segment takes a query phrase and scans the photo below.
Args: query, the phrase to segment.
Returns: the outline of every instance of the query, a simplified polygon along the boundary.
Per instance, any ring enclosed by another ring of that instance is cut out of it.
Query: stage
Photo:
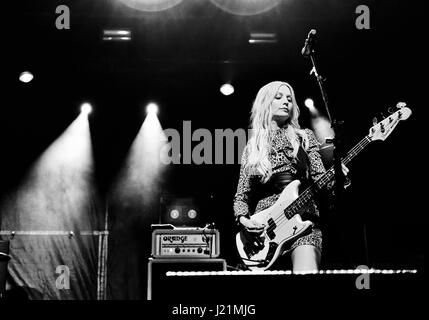
[[[426,83],[420,79],[423,74],[426,10],[416,3],[399,0],[329,0],[233,0],[24,0],[7,2],[3,10],[5,26],[2,114],[0,120],[0,292],[14,289],[16,300],[133,300],[149,306],[173,300],[241,300],[293,300],[293,296],[314,299],[328,296],[366,298],[373,296],[413,294],[422,288],[427,233],[424,221],[427,202],[424,173]],[[292,253],[279,265],[260,273],[244,271],[244,262],[267,263],[282,240],[298,242],[297,231],[304,244],[318,249],[308,254],[311,266],[318,264],[321,272],[306,275],[274,270],[292,270]],[[332,184],[342,185],[341,164],[347,165],[347,188],[335,190]],[[180,231],[153,236],[154,225],[164,229],[168,224]],[[287,200],[273,201],[290,185]],[[261,231],[255,242],[241,235]],[[271,213],[257,221],[256,215],[268,208]],[[312,220],[304,216],[312,210]],[[253,308],[246,308],[248,318]]]
[[[221,300],[238,302],[260,300],[264,301],[273,300],[286,300],[297,295],[302,296],[320,293],[359,299],[366,296],[402,296],[407,294],[416,295],[421,294],[423,275],[416,270],[348,269],[350,270],[323,270],[311,272],[271,271],[169,271],[164,274],[158,275],[156,282],[156,294],[152,294],[149,300],[165,299],[165,295],[179,293],[180,301],[200,301]]]

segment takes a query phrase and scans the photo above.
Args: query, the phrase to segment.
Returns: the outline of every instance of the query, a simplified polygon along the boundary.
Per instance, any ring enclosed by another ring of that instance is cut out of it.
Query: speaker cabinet
[[[223,259],[156,259],[150,258],[148,264],[148,274],[147,297],[148,300],[169,300],[177,298],[181,298],[192,297],[194,294],[199,295],[202,293],[196,288],[188,291],[185,284],[179,288],[172,286],[171,277],[167,277],[166,274],[169,271],[226,271],[226,261]]]

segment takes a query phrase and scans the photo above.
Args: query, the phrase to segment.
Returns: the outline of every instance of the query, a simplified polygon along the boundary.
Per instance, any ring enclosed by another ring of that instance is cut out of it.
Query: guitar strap
[[[300,145],[300,147],[297,154],[297,160],[294,166],[297,172],[296,173],[296,178],[302,181],[306,181],[310,180],[310,166],[309,157],[306,151]]]

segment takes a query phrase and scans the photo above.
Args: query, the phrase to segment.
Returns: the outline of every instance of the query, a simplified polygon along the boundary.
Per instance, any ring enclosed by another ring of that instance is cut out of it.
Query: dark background
[[[310,117],[302,103],[307,96],[314,97],[317,108],[322,109],[323,105],[316,80],[309,75],[310,61],[301,56],[300,51],[309,30],[317,29],[319,70],[327,79],[327,90],[334,115],[345,122],[344,139],[347,150],[366,135],[374,117],[400,101],[405,101],[414,113],[410,119],[401,123],[385,142],[374,142],[349,165],[353,184],[346,196],[341,212],[326,214],[324,268],[347,268],[365,264],[375,267],[402,268],[421,267],[423,263],[424,212],[420,205],[423,192],[417,183],[424,180],[425,167],[423,130],[417,122],[423,118],[423,65],[426,54],[422,34],[423,9],[413,2],[397,1],[285,0],[268,12],[253,16],[239,16],[223,11],[208,1],[186,1],[166,11],[146,13],[125,7],[118,1],[21,1],[2,13],[2,20],[6,22],[2,50],[6,55],[3,61],[3,97],[0,131],[2,154],[0,160],[1,192],[6,193],[14,188],[25,171],[77,116],[81,102],[90,101],[95,109],[89,120],[95,157],[96,179],[101,195],[109,202],[110,226],[108,277],[108,298],[131,299],[145,298],[147,260],[150,254],[151,224],[159,221],[159,206],[156,198],[149,203],[136,200],[124,203],[108,196],[109,189],[145,117],[144,106],[149,101],[157,101],[160,106],[159,119],[163,128],[177,128],[181,133],[182,121],[192,120],[192,128],[246,128],[253,99],[261,86],[273,80],[282,80],[293,84],[302,111],[301,125],[310,126]],[[238,179],[239,165],[173,165],[163,179],[160,191],[211,198],[212,205],[203,212],[206,221],[215,223],[221,234],[221,255],[231,267],[236,265],[232,203]],[[103,42],[100,35],[105,27],[132,29],[132,41],[123,43]],[[55,29],[55,8],[62,4],[68,5],[71,13],[71,30]],[[279,43],[260,45],[248,44],[249,32],[277,32]],[[370,30],[357,30],[355,9],[360,3],[370,7]],[[232,81],[236,90],[232,96],[222,96],[218,87],[226,81]],[[36,75],[30,84],[19,83],[18,74],[27,69]],[[365,250],[364,227],[367,235],[368,257]]]

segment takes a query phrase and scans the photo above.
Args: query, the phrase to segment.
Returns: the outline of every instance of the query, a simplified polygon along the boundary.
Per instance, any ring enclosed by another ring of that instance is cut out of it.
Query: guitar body
[[[236,243],[238,252],[241,258],[248,268],[252,270],[265,270],[269,268],[282,253],[292,241],[305,234],[311,230],[313,223],[309,221],[302,221],[300,214],[295,214],[292,218],[288,219],[284,214],[284,210],[295,200],[299,197],[299,187],[301,184],[297,179],[287,185],[274,205],[253,215],[251,219],[266,225],[265,231],[261,235],[257,236],[251,234],[243,230],[236,234]]]

